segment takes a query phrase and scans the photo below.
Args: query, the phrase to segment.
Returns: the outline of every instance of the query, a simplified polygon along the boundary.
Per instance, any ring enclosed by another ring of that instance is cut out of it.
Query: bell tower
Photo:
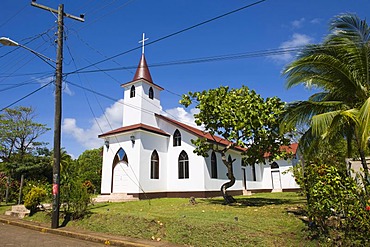
[[[145,34],[143,34],[142,45],[142,53],[140,61],[135,74],[133,80],[120,86],[124,88],[123,127],[132,125],[137,124],[144,124],[156,127],[157,123],[156,124],[155,113],[160,114],[162,109],[160,102],[160,93],[163,89],[163,88],[155,84],[152,79],[144,54],[144,46],[145,38]]]

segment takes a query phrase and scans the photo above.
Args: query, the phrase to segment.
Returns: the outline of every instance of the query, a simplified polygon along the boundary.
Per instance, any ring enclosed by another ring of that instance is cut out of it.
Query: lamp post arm
[[[13,46],[20,47],[29,51],[38,57],[49,65],[53,68],[55,69],[56,68],[54,64],[56,64],[56,61],[36,51],[13,40],[9,38],[4,37],[0,37],[0,44],[4,45],[5,46]],[[53,64],[49,63],[52,62]]]
[[[20,47],[29,51],[34,54],[39,58],[50,66],[55,69],[56,68],[54,64],[56,64],[56,61],[40,53],[39,53],[32,49],[20,44],[18,44],[18,47]],[[50,63],[49,61],[53,62],[54,63]]]

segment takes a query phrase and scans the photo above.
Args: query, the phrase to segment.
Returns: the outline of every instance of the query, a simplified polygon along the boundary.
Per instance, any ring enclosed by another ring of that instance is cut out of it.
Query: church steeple
[[[145,57],[144,53],[143,52],[138,66],[135,74],[133,80],[134,81],[138,80],[143,79],[151,83],[153,83],[153,81],[150,73],[149,70]]]
[[[144,42],[148,39],[145,39],[145,34],[143,34],[143,37],[140,43],[143,43],[142,49],[142,53],[140,61],[133,79],[132,81],[121,85],[124,89],[123,122],[123,126],[128,126],[138,124],[143,124],[151,126],[157,126],[157,122],[155,114],[160,114],[162,108],[160,104],[160,92],[164,89],[153,82],[145,57],[144,52]]]

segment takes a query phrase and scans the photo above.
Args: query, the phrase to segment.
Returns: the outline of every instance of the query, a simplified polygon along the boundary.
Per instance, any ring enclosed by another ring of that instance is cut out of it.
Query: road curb
[[[41,225],[41,224],[33,222],[31,223],[24,220],[16,219],[0,216],[0,223],[2,223],[21,227],[46,233],[50,233],[79,239],[98,243],[115,246],[134,247],[151,247],[155,246],[157,247],[161,247],[180,246],[164,242],[162,242],[144,243],[147,241],[141,240],[134,240],[124,239],[121,237],[110,236],[110,235],[103,236],[96,233],[89,233],[85,232],[83,233],[74,231],[70,231],[58,228],[59,229],[52,229]]]

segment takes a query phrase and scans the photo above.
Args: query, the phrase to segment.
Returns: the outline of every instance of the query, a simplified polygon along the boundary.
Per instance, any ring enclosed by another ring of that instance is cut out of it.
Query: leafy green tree
[[[101,147],[102,148],[93,149],[84,151],[78,158],[77,160],[78,166],[78,173],[80,178],[84,181],[90,181],[95,189],[96,191],[100,191],[101,183],[102,161],[102,152],[103,148]]]
[[[357,16],[349,14],[335,16],[330,25],[330,33],[322,44],[306,46],[299,55],[297,59],[287,66],[283,73],[287,78],[286,84],[288,88],[301,84],[316,88],[320,92],[313,94],[308,100],[290,103],[287,109],[287,113],[284,118],[284,124],[289,127],[304,125],[309,125],[308,131],[304,135],[301,144],[306,143],[308,148],[313,140],[328,139],[335,143],[337,137],[345,138],[348,149],[347,153],[348,157],[352,157],[352,141],[354,140],[364,170],[365,180],[369,183],[369,172],[365,157],[365,153],[368,147],[370,129],[370,29],[365,20],[361,20]]]
[[[277,97],[268,98],[264,99],[254,91],[244,86],[239,89],[229,89],[229,87],[222,86],[218,88],[200,92],[190,92],[186,95],[184,95],[180,103],[187,107],[193,103],[196,104],[195,108],[200,109],[199,113],[194,115],[196,124],[203,127],[211,136],[214,141],[210,142],[205,139],[201,138],[191,141],[196,147],[194,153],[207,157],[210,150],[220,153],[224,164],[227,168],[227,176],[230,181],[224,183],[221,187],[221,191],[226,203],[231,203],[235,201],[234,198],[227,194],[227,189],[233,186],[235,182],[235,177],[233,171],[233,163],[235,160],[229,161],[225,155],[230,149],[243,148],[248,164],[265,163],[264,153],[270,153],[270,160],[275,159],[278,155],[282,155],[280,149],[281,145],[289,145],[289,140],[282,135],[279,130],[279,118],[284,110],[284,103]],[[218,136],[227,140],[229,142],[221,141]]]
[[[0,159],[2,160],[3,166],[8,172],[12,171],[19,175],[25,168],[26,162],[30,155],[33,156],[38,153],[44,144],[37,141],[38,138],[49,130],[46,125],[34,122],[35,116],[36,118],[35,111],[30,107],[17,107],[13,109],[9,108],[5,109],[3,114],[0,114],[0,129],[2,130],[0,133]]]

